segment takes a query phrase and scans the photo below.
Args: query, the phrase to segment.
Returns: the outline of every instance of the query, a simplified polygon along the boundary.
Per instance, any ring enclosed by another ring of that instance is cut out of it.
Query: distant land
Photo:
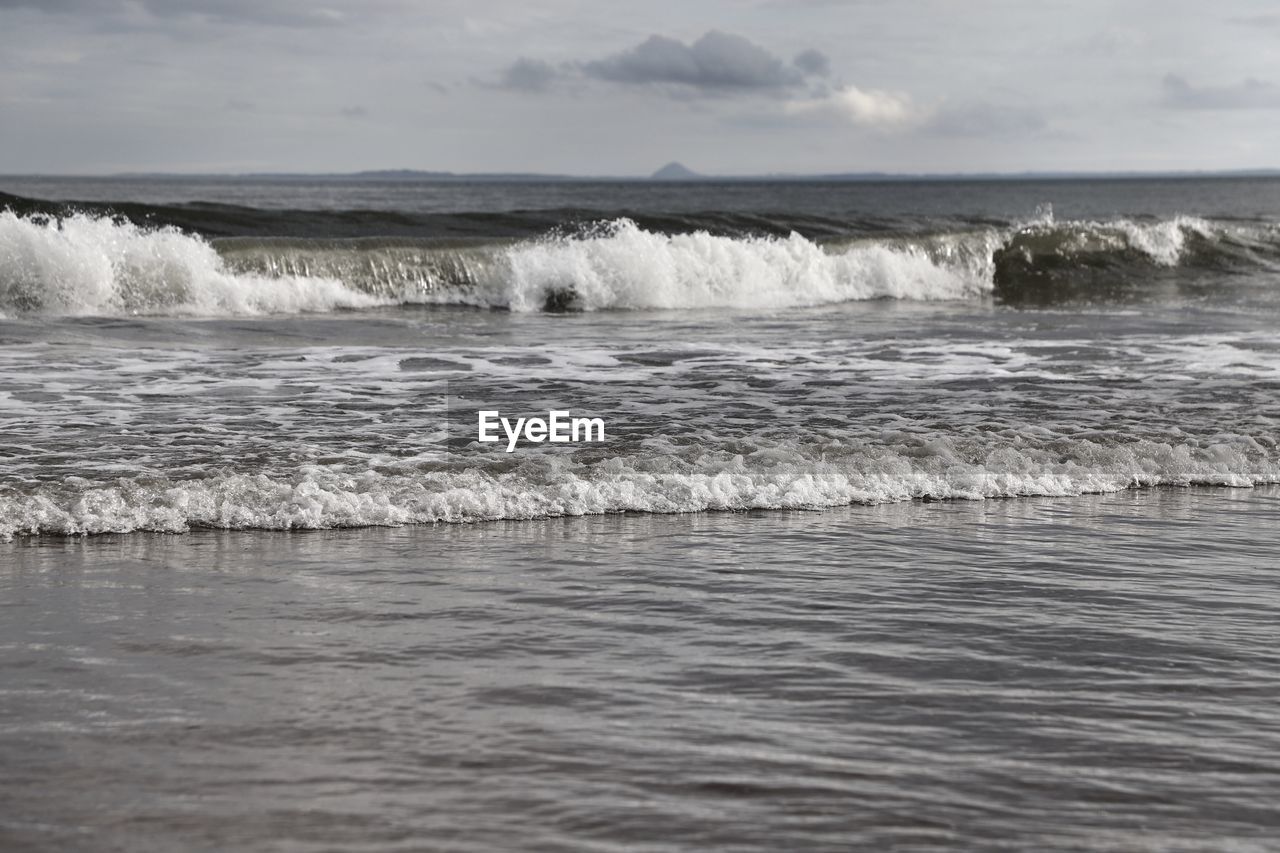
[[[215,180],[333,180],[403,182],[490,182],[494,183],[545,182],[695,182],[719,183],[740,182],[871,182],[1089,180],[1280,177],[1280,168],[1261,168],[1222,170],[959,172],[915,173],[869,172],[817,173],[708,174],[697,172],[673,160],[648,176],[588,175],[518,172],[466,173],[409,169],[372,170],[341,173],[303,173],[281,172],[225,173],[130,172],[101,175],[7,174],[0,177],[49,178]]]
[[[705,176],[695,172],[678,162],[672,161],[656,171],[650,176],[650,180],[661,181],[684,180],[705,180]]]

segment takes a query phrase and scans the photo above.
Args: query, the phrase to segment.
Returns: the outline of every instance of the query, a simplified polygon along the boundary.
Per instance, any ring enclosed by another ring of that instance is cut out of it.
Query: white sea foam
[[[1227,229],[1198,217],[1184,215],[1153,221],[1140,221],[1124,218],[1103,221],[1093,220],[1056,220],[1051,205],[1045,205],[1031,218],[1014,229],[1014,235],[1043,235],[1057,238],[1056,250],[1063,256],[1089,250],[1134,251],[1146,256],[1152,263],[1162,266],[1176,266],[1183,258],[1188,239],[1192,234],[1210,240],[1227,237]],[[1244,229],[1255,232],[1259,229]]]
[[[17,216],[9,210],[0,212],[0,309],[9,314],[104,315],[127,314],[227,315],[301,312],[366,307],[386,302],[351,289],[336,279],[321,277],[273,277],[233,274],[208,242],[172,229],[147,229],[107,217],[78,214],[61,219]]]
[[[148,531],[182,532],[194,527],[230,529],[298,529],[537,518],[623,512],[679,513],[712,510],[811,508],[924,499],[979,499],[1022,496],[1065,496],[1161,485],[1247,486],[1280,482],[1280,461],[1274,450],[1245,437],[1221,436],[1215,443],[1199,445],[1138,441],[1114,445],[1079,440],[1043,448],[1001,446],[975,453],[941,439],[901,439],[897,443],[870,445],[834,441],[820,445],[762,444],[746,455],[654,446],[654,453],[580,464],[562,457],[533,457],[512,468],[354,472],[332,467],[309,467],[290,477],[236,472],[189,480],[131,479],[95,483],[74,479],[29,490],[0,492],[0,536]]]
[[[855,245],[833,252],[795,233],[785,238],[730,238],[701,232],[671,236],[647,231],[627,220],[617,221],[599,233],[577,238],[540,241],[513,247],[509,252],[509,276],[490,298],[515,310],[540,310],[549,292],[572,287],[575,307],[583,309],[778,308],[885,298],[916,300],[957,300],[983,295],[992,289],[989,255],[952,264],[938,261],[919,246]]]
[[[109,217],[78,214],[64,218],[24,217],[0,211],[0,311],[59,315],[124,314],[226,315],[315,311],[415,302],[473,304],[521,311],[542,309],[550,294],[568,292],[574,309],[775,308],[882,298],[932,300],[970,298],[991,290],[988,250],[953,260],[944,252],[937,258],[921,247],[862,244],[831,251],[796,234],[786,238],[732,238],[700,233],[671,236],[646,231],[624,219],[584,236],[538,240],[490,250],[484,257],[427,253],[405,269],[403,256],[390,265],[373,255],[356,261],[327,249],[311,264],[290,256],[286,265],[238,254],[249,270],[233,269],[206,240],[169,228],[149,229]]]
[[[877,299],[962,301],[993,292],[997,249],[1015,247],[1033,265],[1046,255],[1064,259],[1099,252],[1139,253],[1156,265],[1174,266],[1183,259],[1192,234],[1212,241],[1240,235],[1191,216],[1158,221],[1056,222],[1049,212],[1016,227],[949,234],[850,240],[821,244],[794,233],[785,237],[729,237],[700,232],[672,235],[648,231],[623,218],[576,236],[556,236],[517,243],[464,248],[291,242],[286,245],[228,245],[223,256],[207,240],[169,228],[149,229],[108,217],[79,214],[63,218],[23,217],[0,211],[0,315],[228,315],[311,312],[401,304],[462,304],[533,312],[549,307],[577,310],[775,309]]]
[[[1123,231],[1130,246],[1142,252],[1162,266],[1175,266],[1182,258],[1188,238],[1192,233],[1208,239],[1216,236],[1213,228],[1205,220],[1194,217],[1178,216],[1172,219],[1151,223],[1137,223],[1127,220],[1121,220],[1116,227]]]

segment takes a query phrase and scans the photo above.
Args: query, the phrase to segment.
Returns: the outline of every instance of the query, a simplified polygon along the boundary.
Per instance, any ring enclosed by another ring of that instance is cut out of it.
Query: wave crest
[[[9,210],[0,212],[0,312],[21,314],[86,315],[150,314],[159,315],[224,315],[284,313],[370,307],[386,301],[352,289],[333,277],[248,275],[232,271],[208,242],[171,228],[145,229],[124,220],[78,214],[59,219],[41,216],[19,217]]]
[[[781,308],[886,298],[913,300],[951,300],[975,297],[991,290],[987,258],[967,256],[957,261],[942,255],[931,256],[923,247],[863,243],[834,252],[793,232],[789,237],[730,238],[701,232],[667,235],[645,231],[629,220],[620,220],[584,236],[524,244],[509,250],[510,277],[494,300],[515,310],[536,310],[547,307],[570,307],[585,310],[699,308]]]
[[[524,311],[552,310],[775,309],[876,299],[961,300],[991,295],[1009,302],[1110,298],[1137,295],[1154,272],[1185,267],[1252,268],[1280,263],[1280,237],[1273,226],[1214,223],[1188,216],[1158,221],[1057,222],[1050,213],[1018,226],[947,233],[813,240],[793,232],[786,236],[723,236],[704,231],[670,234],[644,229],[627,218],[533,240],[442,243],[410,238],[334,240],[235,238],[212,242],[172,228],[144,228],[122,219],[78,213],[60,218],[0,212],[0,312],[7,314],[135,314],[211,316],[318,311],[415,304],[450,304]]]
[[[509,466],[353,472],[334,467],[310,467],[289,476],[226,472],[201,479],[131,478],[97,484],[74,478],[24,491],[0,489],[0,540],[18,535],[120,533],[136,531],[182,532],[194,528],[285,530],[537,518],[625,512],[676,513],[716,510],[801,509],[922,499],[980,499],[1022,496],[1066,496],[1165,485],[1248,486],[1280,482],[1280,463],[1274,448],[1243,436],[1220,436],[1211,444],[1173,444],[1144,440],[1111,445],[1081,439],[1038,448],[1003,446],[967,450],[941,438],[904,437],[890,444],[831,441],[816,445],[770,444],[743,454],[664,445],[644,454],[580,463],[561,457],[537,456]]]

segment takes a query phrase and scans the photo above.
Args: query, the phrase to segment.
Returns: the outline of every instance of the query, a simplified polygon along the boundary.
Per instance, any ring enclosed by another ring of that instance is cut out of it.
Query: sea
[[[842,181],[566,181],[262,176],[137,178],[0,177],[0,849],[19,851],[780,851],[1273,851],[1280,841],[1280,179],[1263,177]],[[603,441],[479,441],[480,413],[543,419],[554,411],[603,422]]]

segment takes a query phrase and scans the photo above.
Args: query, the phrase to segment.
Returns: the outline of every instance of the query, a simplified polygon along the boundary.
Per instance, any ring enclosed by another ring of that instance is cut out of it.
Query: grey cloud
[[[766,49],[740,36],[712,30],[691,44],[656,34],[635,47],[600,60],[583,63],[580,68],[587,76],[606,81],[628,84],[673,84],[704,90],[762,90],[787,88],[803,83],[804,73],[800,68],[789,66]]]
[[[821,52],[815,49],[808,49],[797,55],[792,64],[806,74],[823,77],[830,74],[830,65],[829,58]]]
[[[1255,29],[1280,29],[1280,15],[1274,14],[1259,14],[1261,15],[1244,16],[1229,18],[1228,23]]]
[[[1266,81],[1250,78],[1234,85],[1218,87],[1196,87],[1183,77],[1173,74],[1167,74],[1162,81],[1165,106],[1178,109],[1221,110],[1244,109],[1280,109],[1280,87]]]
[[[275,0],[269,3],[258,0],[0,0],[0,9],[30,8],[52,14],[73,14],[101,21],[106,18],[142,15],[154,19],[185,19],[295,27],[332,26],[394,7],[395,3],[385,0],[367,5],[354,5],[348,0],[319,5],[309,0]]]
[[[1043,132],[1047,127],[1047,122],[1041,114],[1031,109],[1003,106],[986,103],[942,107],[936,112],[924,126],[924,131],[940,136],[967,137],[1008,137]]]
[[[0,10],[27,8],[48,12],[69,12],[83,9],[87,11],[94,7],[83,0],[0,0]]]
[[[350,119],[361,119],[369,117],[369,111],[363,106],[355,105],[341,108],[340,113],[343,117]]]
[[[546,91],[558,75],[557,70],[549,63],[543,60],[520,57],[503,71],[499,83],[500,87],[516,91],[533,92]]]
[[[1140,30],[1124,29],[1109,29],[1094,33],[1075,42],[1075,47],[1086,55],[1110,58],[1139,55],[1142,51],[1149,37]]]
[[[1267,51],[1280,43],[1280,6],[1260,0],[1229,0],[1172,13],[1155,0],[1132,4],[1087,0],[1047,3],[850,2],[846,0],[682,0],[604,14],[578,0],[468,2],[457,0],[0,0],[0,157],[4,171],[337,170],[392,164],[461,171],[645,172],[670,159],[704,160],[712,171],[985,171],[1010,163],[1037,169],[1228,168],[1265,164],[1280,150],[1280,72]],[[697,44],[712,23],[739,36],[719,66]],[[343,119],[340,109],[361,104],[372,114],[363,121]],[[374,121],[394,123],[399,133],[368,133]],[[827,77],[817,56],[800,53],[814,47],[831,57]],[[1178,117],[1187,119],[1174,135],[1160,128]],[[550,109],[533,109],[536,99],[555,100]]]
[[[167,2],[163,0],[142,0],[141,5],[148,13],[157,18],[179,18],[186,17],[207,18],[227,22],[249,22],[259,24],[291,26],[319,26],[341,24],[346,16],[340,11],[307,3],[290,2],[276,3],[264,3],[251,0],[189,0],[185,2]]]
[[[763,8],[776,8],[790,11],[798,7],[804,7],[821,9],[825,7],[854,6],[870,7],[888,5],[894,0],[759,0],[758,5]]]

